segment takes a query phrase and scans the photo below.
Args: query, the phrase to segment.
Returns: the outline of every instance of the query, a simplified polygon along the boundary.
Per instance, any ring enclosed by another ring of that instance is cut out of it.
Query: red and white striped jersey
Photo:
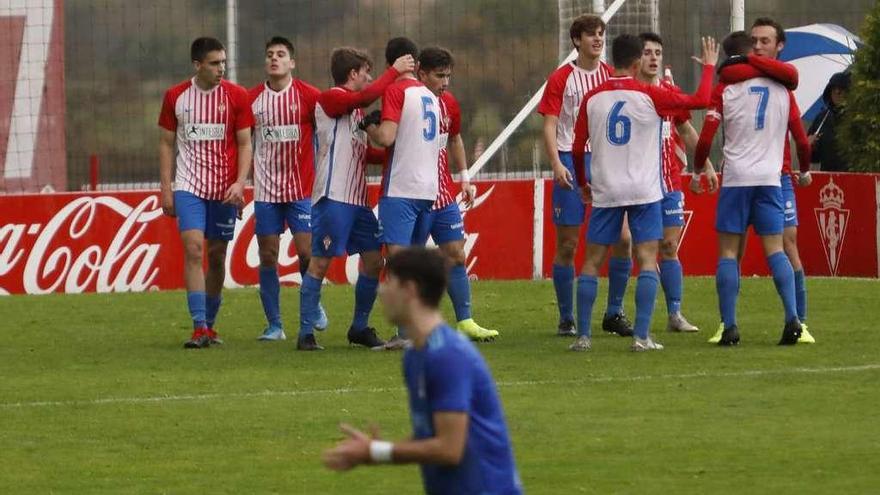
[[[385,89],[400,75],[393,67],[389,67],[381,77],[361,91],[355,92],[341,86],[334,87],[319,94],[315,110],[317,151],[315,176],[312,197],[314,204],[324,197],[337,201],[367,207],[366,166],[370,152],[367,133],[358,127],[364,116],[362,108],[368,106],[382,95]]]
[[[667,192],[682,191],[681,175],[687,165],[687,157],[685,144],[676,127],[689,121],[691,117],[689,110],[681,110],[664,118],[663,131],[663,147],[662,151],[664,188]],[[668,81],[661,80],[660,86],[668,90],[676,92],[682,92],[679,87]]]
[[[598,67],[591,71],[582,69],[573,61],[555,70],[549,77],[541,100],[538,107],[538,112],[543,115],[552,115],[558,117],[557,132],[557,150],[563,152],[572,152],[575,122],[583,99],[585,95],[608,79],[613,71],[609,65],[600,61]],[[588,142],[585,150],[590,151]]]
[[[439,189],[439,133],[440,119],[438,98],[418,80],[406,78],[396,82],[386,89],[382,102],[382,119],[396,122],[398,126],[394,144],[388,148],[388,160],[383,174],[382,191],[383,197],[394,197],[411,199],[436,201]]]
[[[256,121],[254,132],[254,200],[264,202],[283,203],[297,201],[311,197],[314,177],[314,112],[319,90],[303,81],[292,79],[288,87],[276,92],[265,82],[250,90],[251,107]]]
[[[254,126],[254,119],[245,88],[225,80],[210,91],[201,90],[192,78],[169,89],[165,94],[158,124],[163,128],[176,133],[176,171],[174,189],[189,192],[201,198],[211,200],[222,200],[227,190],[235,181],[238,173],[236,132]]]
[[[439,98],[441,117],[440,129],[439,180],[439,194],[432,209],[437,210],[444,208],[454,202],[457,194],[456,185],[453,179],[449,165],[448,143],[450,139],[460,134],[461,122],[460,106],[455,98],[449,91],[445,91]]]

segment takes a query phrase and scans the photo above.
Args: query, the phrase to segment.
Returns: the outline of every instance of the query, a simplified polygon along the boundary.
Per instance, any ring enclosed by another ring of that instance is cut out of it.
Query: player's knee
[[[442,246],[441,249],[450,262],[454,265],[465,265],[466,261],[466,254],[462,243],[450,243]]]
[[[556,260],[561,264],[568,264],[572,262],[577,248],[577,237],[571,238],[566,237],[560,240],[557,245],[556,254]]]
[[[621,235],[620,239],[617,244],[614,245],[612,249],[612,256],[617,257],[627,258],[631,257],[632,249],[632,239],[630,234],[628,230],[624,230]]]
[[[259,250],[260,265],[264,267],[276,267],[278,258],[278,253],[277,249],[262,247]]]
[[[204,251],[202,243],[197,241],[188,241],[184,243],[184,256],[187,263],[200,265],[203,263]]]
[[[677,240],[671,239],[662,239],[660,246],[660,253],[662,258],[667,259],[676,259],[679,245]]]
[[[381,271],[384,266],[384,260],[380,255],[376,255],[378,256],[363,257],[363,265],[364,273],[369,276],[373,278],[377,278]]]
[[[317,278],[323,278],[326,274],[329,268],[332,258],[314,257],[309,259],[307,271],[310,276]]]

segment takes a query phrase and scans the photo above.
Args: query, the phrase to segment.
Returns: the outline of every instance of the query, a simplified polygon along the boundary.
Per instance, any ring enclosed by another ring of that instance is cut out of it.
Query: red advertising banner
[[[880,174],[833,174],[813,172],[813,183],[804,189],[796,186],[795,191],[799,222],[797,246],[807,275],[832,276],[878,277],[878,237],[880,230],[878,223],[878,195],[880,191]],[[717,194],[695,194],[685,190],[685,227],[680,246],[679,255],[686,275],[715,275],[718,247],[715,226]],[[545,224],[543,263],[542,271],[545,277],[550,277],[556,241],[552,222],[551,199],[552,183],[547,180],[545,188],[544,214]],[[742,267],[743,275],[769,275],[759,239],[750,231]],[[581,242],[576,259],[576,266],[580,266],[583,258],[583,247]],[[690,180],[687,176],[683,181],[687,185]]]
[[[63,0],[29,0],[25,2],[0,2],[0,73],[5,74],[0,80],[0,192],[37,192],[48,186],[56,190],[66,190],[66,150],[64,125],[65,113],[64,69],[64,15]]]
[[[22,294],[144,291],[182,288],[182,249],[175,220],[162,214],[157,191],[108,193],[78,193],[0,196],[0,294]],[[530,279],[543,260],[543,276],[549,276],[554,248],[555,233],[550,216],[551,182],[526,180],[478,183],[478,196],[474,206],[465,212],[467,267],[472,279]],[[816,173],[811,187],[797,190],[800,253],[808,275],[878,277],[878,196],[880,192],[880,175]],[[714,227],[716,195],[686,194],[686,225],[680,255],[687,275],[713,275],[718,256]],[[247,204],[228,250],[226,287],[252,286],[258,284],[258,255],[250,190],[246,192]],[[300,283],[299,265],[290,234],[282,235],[278,273],[286,285]],[[333,283],[353,283],[357,277],[359,258],[353,255],[335,260],[328,278]],[[743,265],[744,275],[768,273],[758,239],[750,239]],[[534,197],[543,193],[544,206],[535,210]],[[374,204],[378,191],[374,185],[369,191]]]

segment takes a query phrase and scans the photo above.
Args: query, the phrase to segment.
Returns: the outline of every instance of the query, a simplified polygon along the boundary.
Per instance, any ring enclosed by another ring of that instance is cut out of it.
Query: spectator
[[[831,77],[823,93],[823,97],[826,107],[813,122],[808,132],[808,137],[812,147],[812,163],[820,163],[820,171],[842,172],[848,171],[850,167],[847,161],[840,152],[836,139],[835,128],[844,110],[845,98],[851,84],[851,74],[847,72],[838,72]]]

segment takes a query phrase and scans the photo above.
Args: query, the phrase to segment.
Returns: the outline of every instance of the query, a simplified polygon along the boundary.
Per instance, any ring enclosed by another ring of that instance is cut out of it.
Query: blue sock
[[[206,293],[203,291],[192,291],[187,293],[187,301],[188,307],[193,323],[193,329],[206,328]]]
[[[716,276],[716,286],[719,302],[719,309],[724,327],[727,328],[736,325],[736,306],[739,290],[739,267],[735,258],[722,258],[718,261]]]
[[[609,270],[608,274],[609,284],[608,298],[606,312],[606,316],[611,316],[623,313],[623,301],[632,268],[632,260],[628,258],[611,257],[609,263]]]
[[[637,279],[636,292],[635,290],[636,317],[634,327],[634,335],[641,339],[647,339],[649,334],[650,326],[654,310],[657,291],[660,281],[659,277],[656,271],[641,271]]]
[[[767,260],[771,270],[776,288],[782,301],[785,313],[785,321],[788,322],[797,317],[797,307],[796,302],[794,274],[790,261],[784,252],[780,251],[769,256]]]
[[[300,288],[300,325],[299,336],[302,337],[313,333],[315,324],[314,317],[319,311],[318,307],[320,300],[320,293],[322,281],[307,274],[303,278],[302,284]]]
[[[680,312],[683,288],[683,273],[682,266],[679,260],[662,260],[660,264],[660,278],[666,301],[667,311],[670,316]]]
[[[805,274],[803,270],[794,271],[794,276],[796,300],[797,311],[798,317],[801,322],[805,322],[807,315],[807,295],[805,279]]]
[[[593,306],[597,297],[598,287],[598,278],[595,276],[582,275],[578,277],[577,294],[577,331],[579,336],[591,337],[591,317]]]
[[[360,272],[355,288],[355,301],[353,322],[351,326],[356,330],[361,330],[367,327],[370,314],[372,310],[377,294],[377,290],[379,283],[378,279],[372,278]]]
[[[471,309],[471,298],[470,285],[466,269],[463,265],[455,265],[449,270],[448,293],[453,306],[457,321],[462,321],[472,318]]]
[[[259,267],[260,298],[267,321],[270,326],[278,328],[282,328],[279,299],[280,297],[280,285],[277,268],[273,267]]]
[[[575,271],[573,266],[564,266],[553,264],[552,277],[557,299],[560,318],[560,322],[574,321],[573,308],[573,295]]]
[[[207,327],[212,328],[214,327],[214,324],[222,302],[222,296],[212,296],[206,295],[206,323]]]

